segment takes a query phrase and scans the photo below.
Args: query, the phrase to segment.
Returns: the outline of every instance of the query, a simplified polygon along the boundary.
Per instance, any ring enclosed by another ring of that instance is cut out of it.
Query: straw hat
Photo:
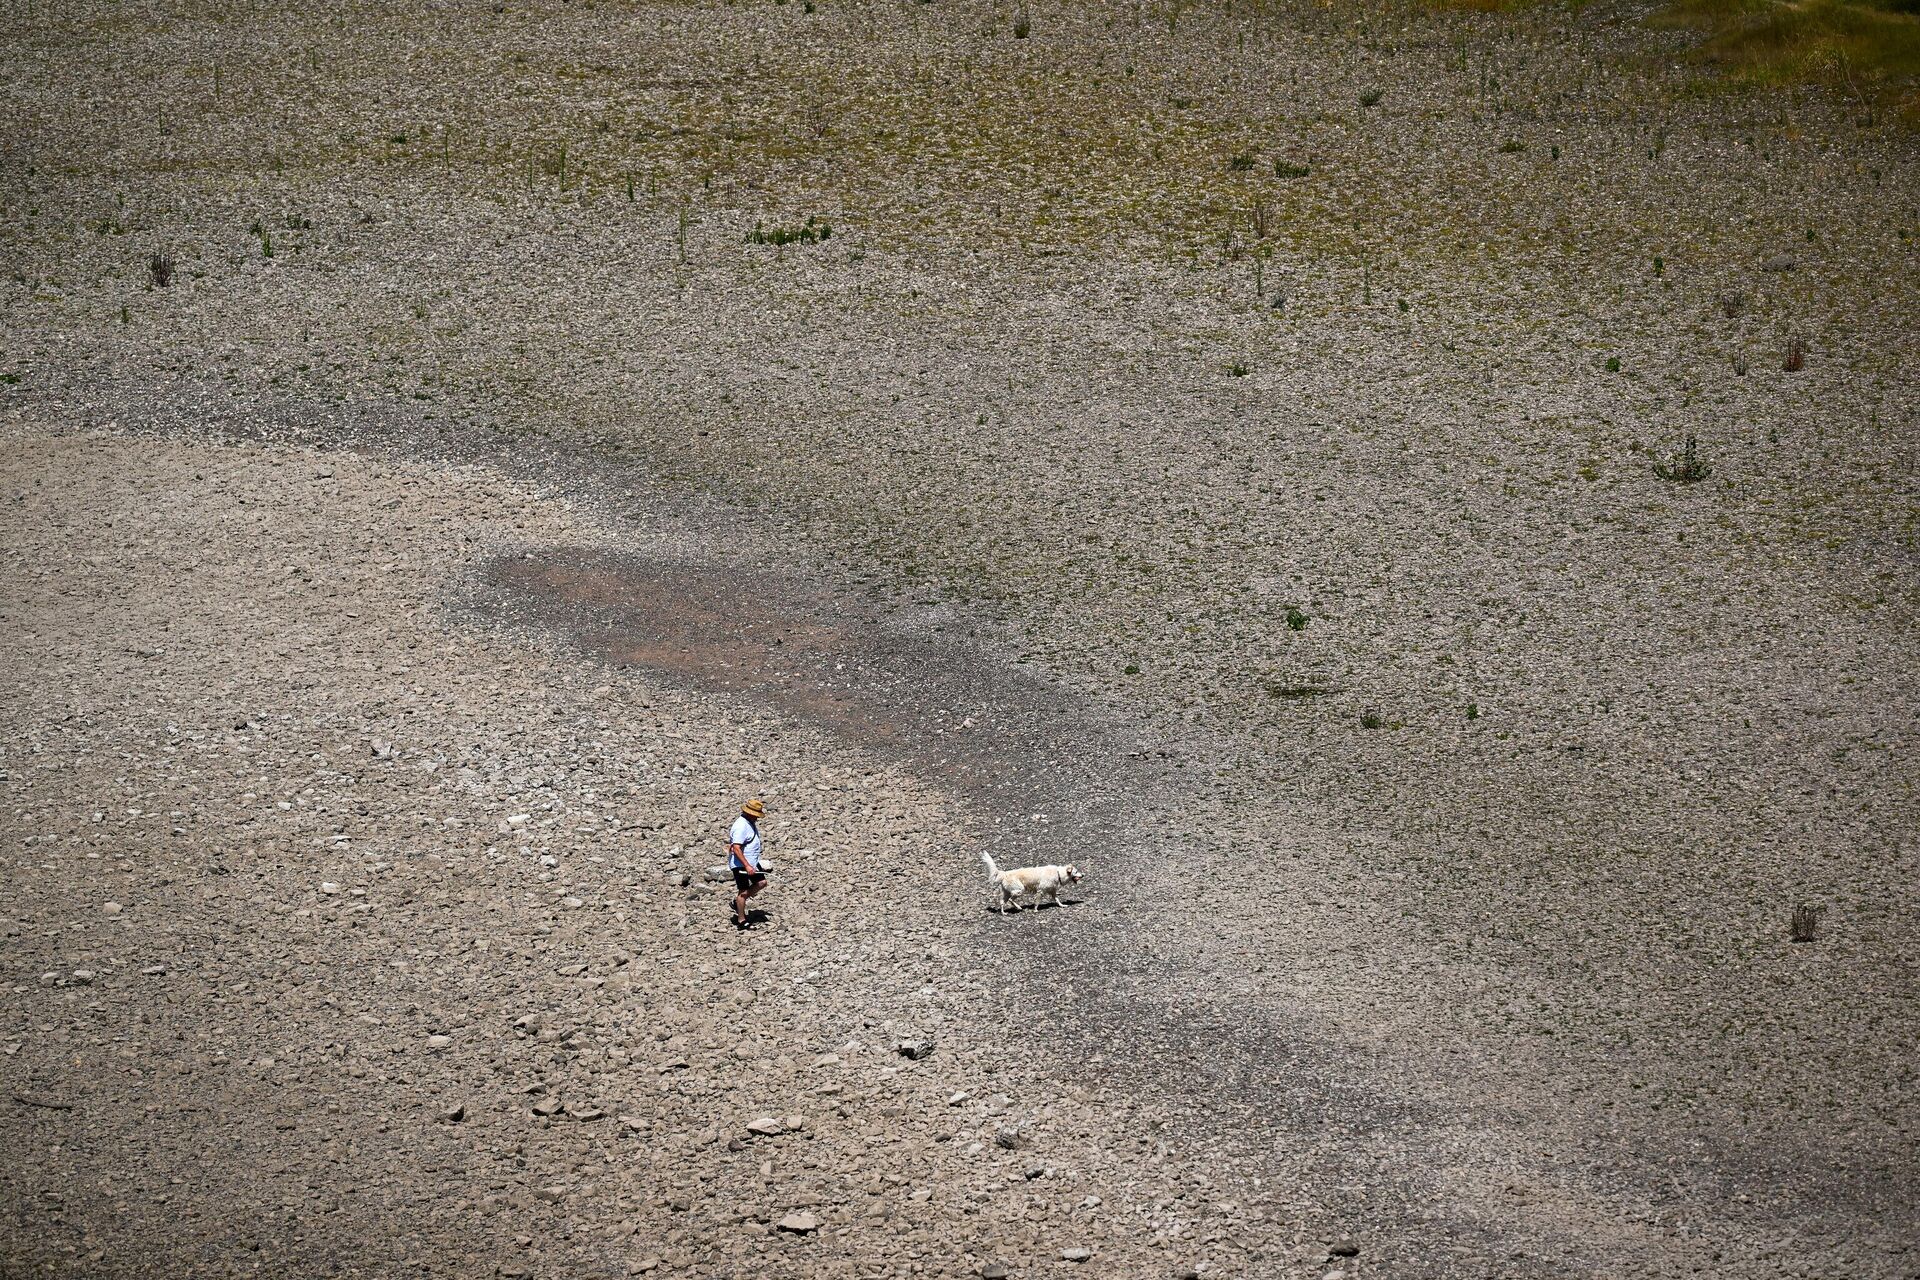
[[[763,802],[757,798],[749,800],[743,807],[742,813],[750,819],[757,821],[764,817],[765,812]]]

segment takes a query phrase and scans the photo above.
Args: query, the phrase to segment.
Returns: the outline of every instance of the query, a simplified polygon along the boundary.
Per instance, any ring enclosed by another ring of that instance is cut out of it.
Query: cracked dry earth
[[[387,6],[76,2],[17,7],[0,61],[0,789],[8,873],[0,883],[0,1275],[816,1275],[1910,1277],[1920,1274],[1920,845],[1916,845],[1916,193],[1913,134],[1820,91],[1751,92],[1694,78],[1673,35],[1610,3],[1486,16],[1370,4],[443,3]],[[722,825],[746,793],[765,794],[778,875],[761,929],[736,937],[712,882]],[[1063,909],[989,914],[979,849],[1008,865],[1073,857],[1091,875]],[[1813,942],[1788,940],[1798,905],[1819,909]],[[1670,477],[1690,436],[1706,474]]]

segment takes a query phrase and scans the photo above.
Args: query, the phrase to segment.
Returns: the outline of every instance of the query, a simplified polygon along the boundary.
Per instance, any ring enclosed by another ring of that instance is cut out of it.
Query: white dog
[[[1083,879],[1083,873],[1074,865],[1053,865],[1001,871],[989,854],[983,851],[981,857],[989,875],[990,882],[998,892],[999,910],[1020,910],[1019,898],[1028,892],[1036,895],[1036,907],[1048,902],[1058,905],[1060,889]]]

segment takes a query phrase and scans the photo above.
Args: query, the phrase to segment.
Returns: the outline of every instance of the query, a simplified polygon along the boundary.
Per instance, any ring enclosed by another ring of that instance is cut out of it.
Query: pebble
[[[429,1050],[437,1051],[446,1049],[452,1045],[452,1037],[442,1034],[435,1034],[428,1037],[426,1043]]]
[[[1062,1251],[1061,1258],[1066,1261],[1076,1263],[1087,1262],[1093,1255],[1091,1249],[1084,1247],[1072,1247]]]
[[[785,1132],[785,1126],[779,1119],[772,1117],[759,1117],[747,1123],[746,1128],[749,1133],[760,1136],[777,1136]]]
[[[933,1047],[931,1041],[921,1040],[908,1040],[900,1042],[898,1049],[900,1055],[915,1061],[922,1060],[931,1054]]]
[[[1330,1257],[1352,1257],[1358,1255],[1359,1247],[1356,1241],[1350,1236],[1339,1236],[1329,1246],[1328,1253]]]
[[[109,916],[116,916],[120,915],[124,908],[120,903],[113,901],[109,901],[103,904],[102,909],[103,913]]]

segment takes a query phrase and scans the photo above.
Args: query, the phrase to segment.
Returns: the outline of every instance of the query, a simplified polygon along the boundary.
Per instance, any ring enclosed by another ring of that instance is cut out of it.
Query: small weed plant
[[[1706,479],[1711,473],[1711,466],[1699,460],[1696,437],[1690,432],[1685,438],[1680,452],[1667,462],[1657,463],[1653,467],[1657,475],[1664,479],[1681,484],[1691,484]]]
[[[764,227],[757,222],[746,238],[749,243],[760,245],[812,244],[822,242],[830,238],[832,230],[830,225],[809,215],[804,224],[796,226],[784,226]]]

